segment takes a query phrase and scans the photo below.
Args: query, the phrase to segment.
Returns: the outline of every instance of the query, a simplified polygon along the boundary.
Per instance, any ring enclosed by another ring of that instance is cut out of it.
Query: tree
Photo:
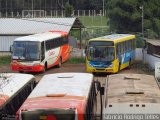
[[[160,4],[159,0],[122,0],[124,1],[116,0],[107,0],[106,9],[107,7],[107,15],[109,18],[109,22],[110,30],[114,32],[122,33],[135,32],[141,32],[142,28],[142,11],[139,7],[143,5],[144,11],[143,10],[144,18],[144,31],[147,31],[148,29],[153,32],[156,33],[160,38],[160,21],[159,17],[160,11]]]
[[[65,16],[67,17],[71,17],[71,16],[73,12],[73,6],[72,6],[67,2],[66,1],[65,8]]]

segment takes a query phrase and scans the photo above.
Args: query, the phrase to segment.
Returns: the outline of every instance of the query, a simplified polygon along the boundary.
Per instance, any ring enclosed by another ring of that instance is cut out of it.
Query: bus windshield
[[[40,58],[40,44],[39,42],[35,42],[31,41],[33,42],[27,41],[15,41],[13,44],[13,50],[12,59],[28,60],[39,60]]]
[[[106,61],[107,62],[115,60],[114,59],[114,47],[112,46],[113,47],[109,46],[89,46],[88,51],[89,51],[88,54],[88,59],[92,61],[104,61],[105,62]]]

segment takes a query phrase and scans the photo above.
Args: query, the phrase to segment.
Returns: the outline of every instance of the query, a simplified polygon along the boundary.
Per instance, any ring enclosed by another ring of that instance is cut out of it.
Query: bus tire
[[[92,72],[93,75],[96,76],[99,74],[96,72]]]
[[[19,71],[19,73],[24,73],[24,71]]]
[[[43,70],[43,74],[47,69],[47,62],[45,62],[44,69]]]
[[[62,58],[60,56],[57,67],[60,68],[62,64]]]
[[[131,66],[131,60],[130,58],[128,67],[130,70]]]
[[[121,63],[119,63],[118,68],[118,72],[117,73],[121,70],[120,67],[121,67]]]

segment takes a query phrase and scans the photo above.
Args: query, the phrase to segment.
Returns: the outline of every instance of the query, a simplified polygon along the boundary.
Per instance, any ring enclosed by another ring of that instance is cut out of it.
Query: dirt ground
[[[46,74],[50,74],[64,72],[86,72],[85,67],[85,63],[75,64],[70,64],[66,62],[67,63],[63,63],[61,67],[62,68],[53,67],[49,69],[44,73],[28,73],[26,74],[31,74],[35,75],[36,79],[38,80],[42,79],[40,78]],[[136,62],[138,63],[133,64],[130,69],[128,68],[125,69],[119,72],[119,74],[128,73],[146,74],[153,74],[153,71],[150,71],[148,67],[147,66],[142,64],[141,62]],[[0,73],[5,73],[3,72],[9,73],[11,72],[12,73],[16,71],[11,71],[10,66],[11,65],[6,65],[4,66],[0,66]]]
[[[51,74],[55,73],[68,72],[85,72],[85,64],[83,63],[79,64],[75,64],[63,63],[61,67],[60,68],[54,67],[53,67],[49,69],[44,73],[26,73],[29,74],[33,74],[36,78],[36,80],[40,80],[45,74]],[[4,66],[0,66],[0,73],[5,73],[3,72],[7,73],[11,73],[9,72],[16,73],[18,72],[12,71],[11,72],[10,65],[6,65]]]

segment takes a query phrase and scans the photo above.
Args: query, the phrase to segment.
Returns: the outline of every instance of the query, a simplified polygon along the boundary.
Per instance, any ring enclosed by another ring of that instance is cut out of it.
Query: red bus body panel
[[[84,98],[77,98],[79,97],[71,98],[62,98],[64,97],[60,98],[58,97],[57,99],[52,97],[44,97],[40,98],[34,98],[26,100],[22,107],[19,110],[16,115],[16,119],[19,120],[19,115],[20,111],[21,111],[25,110],[24,111],[28,110],[27,111],[39,109],[49,109],[60,108],[64,109],[69,108],[75,108],[77,110],[78,120],[84,120],[84,114],[86,103],[85,104],[86,99]]]

